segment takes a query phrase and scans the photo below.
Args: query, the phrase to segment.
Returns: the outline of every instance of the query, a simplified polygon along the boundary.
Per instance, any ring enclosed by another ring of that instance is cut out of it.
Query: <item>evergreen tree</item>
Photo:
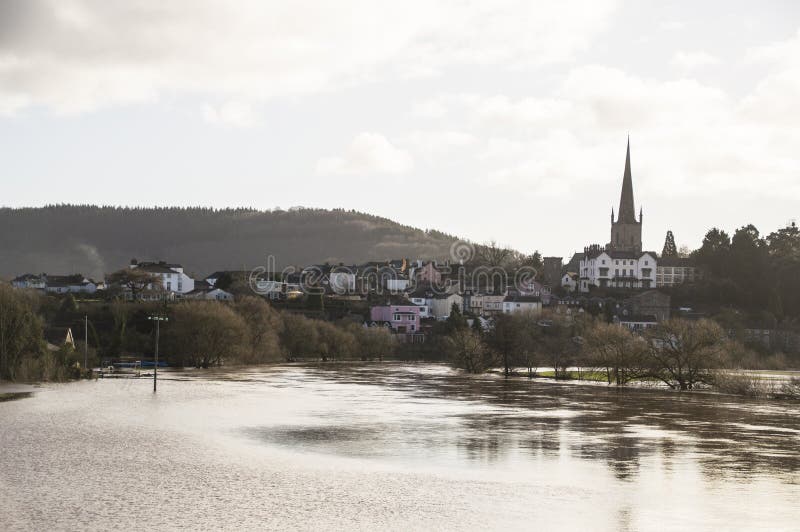
[[[662,253],[662,257],[678,257],[678,251],[675,243],[674,236],[671,230],[667,230],[666,237]]]

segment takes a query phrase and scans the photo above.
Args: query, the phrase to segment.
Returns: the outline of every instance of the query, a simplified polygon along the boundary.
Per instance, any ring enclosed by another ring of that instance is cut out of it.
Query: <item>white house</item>
[[[134,259],[130,265],[131,269],[139,269],[155,275],[161,279],[162,288],[168,293],[170,292],[181,295],[187,294],[195,289],[195,281],[184,272],[184,268],[179,264],[170,264],[163,261],[157,262],[138,262]]]
[[[451,313],[452,305],[455,304],[460,310],[463,306],[463,297],[457,294],[452,293],[450,294],[436,294],[431,299],[431,316],[439,320],[447,319]]]
[[[657,258],[655,253],[647,252],[620,251],[603,249],[596,245],[585,248],[584,258],[580,262],[579,291],[588,293],[591,287],[642,289],[649,289],[656,286],[656,278]]]
[[[656,274],[656,287],[669,287],[687,283],[695,282],[701,278],[701,272],[690,258],[668,257],[662,257],[658,262]]]
[[[338,271],[334,269],[328,275],[329,285],[332,291],[337,294],[344,294],[350,292],[354,292],[356,288],[356,274],[353,272],[348,270]]]
[[[428,318],[433,316],[430,311],[432,298],[424,297],[409,297],[410,301],[415,305],[419,307],[419,314],[420,318]]]
[[[234,295],[224,290],[217,288],[212,288],[210,289],[202,289],[194,290],[183,297],[190,299],[206,300],[229,301],[234,301]]]
[[[502,312],[505,314],[524,312],[539,314],[542,310],[542,302],[540,297],[528,295],[509,295],[504,298],[502,305]]]
[[[562,277],[561,281],[561,285],[565,290],[567,292],[571,293],[576,291],[579,283],[578,274],[574,272],[566,272]]]
[[[11,281],[12,287],[23,289],[37,289],[44,290],[46,287],[46,274],[42,274],[38,275],[34,274],[25,274],[15,278]]]
[[[392,279],[385,279],[385,287],[388,291],[393,292],[398,292],[406,290],[409,286],[410,282],[408,278],[396,278]]]
[[[45,275],[45,288],[46,292],[51,293],[63,294],[68,293],[83,293],[92,294],[97,291],[97,284],[93,281],[79,274],[72,275]]]
[[[639,332],[657,325],[657,318],[652,315],[626,315],[619,317],[618,322],[620,326],[626,327],[632,331]]]

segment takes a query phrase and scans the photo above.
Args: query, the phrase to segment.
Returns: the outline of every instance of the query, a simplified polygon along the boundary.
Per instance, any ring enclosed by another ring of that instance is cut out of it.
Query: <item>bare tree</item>
[[[508,248],[498,246],[496,241],[492,241],[478,246],[476,246],[476,259],[479,264],[490,267],[504,267],[512,255],[512,251]]]
[[[660,324],[649,332],[650,343],[649,356],[654,375],[671,387],[683,390],[691,389],[698,383],[707,383],[711,381],[710,370],[720,365],[725,348],[728,344],[728,340],[722,328],[715,322],[708,320],[693,321],[678,319],[671,319]]]
[[[226,360],[237,360],[247,348],[247,331],[244,319],[227,306],[211,300],[177,304],[173,310],[173,315],[168,327],[161,329],[169,339],[168,344],[180,355],[196,367],[206,368],[213,365],[219,365]]]
[[[588,359],[593,366],[605,368],[608,383],[622,386],[635,379],[640,378],[648,374],[646,358],[648,344],[642,337],[635,335],[628,329],[619,325],[600,323],[589,331],[586,337],[587,347],[589,354]]]
[[[292,361],[299,357],[316,357],[318,354],[319,333],[312,320],[299,315],[283,313],[283,328],[280,334],[281,343],[284,353],[286,359]]]
[[[484,342],[479,334],[470,328],[458,328],[450,333],[445,340],[446,349],[454,365],[465,370],[470,373],[482,373],[494,365],[495,359],[492,352]]]
[[[160,290],[162,286],[160,277],[156,275],[138,268],[121,269],[106,276],[106,280],[108,284],[112,286],[121,287],[130,291],[134,300],[145,290]]]
[[[362,357],[370,358],[377,358],[381,360],[393,354],[396,346],[395,339],[387,329],[378,327],[374,327],[363,330],[359,338],[361,346]]]
[[[15,379],[19,368],[24,358],[29,357],[36,357],[42,353],[43,335],[42,322],[36,314],[34,299],[36,295],[16,290],[7,285],[0,284],[0,379]]]
[[[235,304],[234,309],[244,320],[247,330],[247,338],[249,346],[249,353],[243,355],[242,362],[255,363],[261,363],[280,360],[281,356],[279,335],[283,328],[283,322],[280,316],[263,298],[254,296],[245,296],[238,299]]]

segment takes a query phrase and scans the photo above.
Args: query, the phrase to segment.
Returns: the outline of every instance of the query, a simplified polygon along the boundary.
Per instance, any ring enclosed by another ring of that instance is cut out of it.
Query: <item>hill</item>
[[[27,272],[59,274],[77,272],[97,278],[127,265],[132,258],[180,262],[191,273],[203,275],[219,269],[239,269],[264,265],[268,254],[275,256],[278,267],[293,264],[356,262],[406,257],[445,258],[455,237],[436,231],[427,231],[402,225],[387,219],[353,211],[297,208],[286,211],[262,211],[251,209],[171,208],[140,208],[58,205],[38,208],[0,208],[0,276],[11,277]]]

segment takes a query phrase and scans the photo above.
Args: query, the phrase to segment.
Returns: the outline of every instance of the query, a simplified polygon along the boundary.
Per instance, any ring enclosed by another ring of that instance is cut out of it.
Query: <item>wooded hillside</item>
[[[128,208],[66,205],[37,208],[0,208],[0,275],[6,278],[28,272],[59,274],[77,272],[97,278],[127,265],[132,258],[183,263],[187,272],[202,275],[221,269],[238,269],[264,265],[266,254],[275,255],[279,267],[291,264],[354,262],[406,257],[445,258],[455,237],[435,231],[426,231],[402,225],[387,219],[353,211],[297,208],[287,211],[262,211],[250,209],[172,208]]]

